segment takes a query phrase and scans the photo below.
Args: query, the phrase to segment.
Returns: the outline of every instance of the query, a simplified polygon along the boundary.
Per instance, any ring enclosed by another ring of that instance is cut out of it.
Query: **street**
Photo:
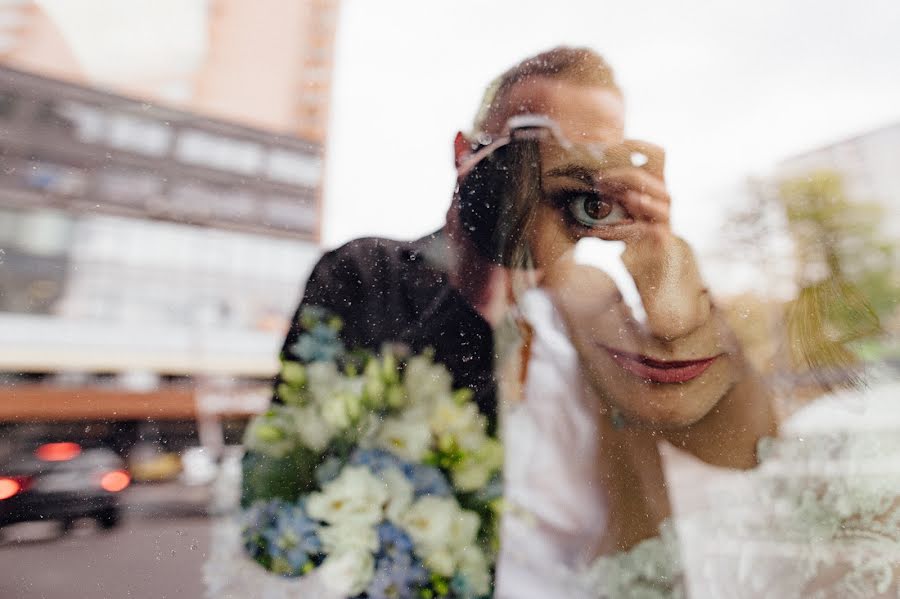
[[[208,546],[208,522],[205,518],[149,519],[130,517],[114,532],[105,533],[89,530],[77,530],[64,538],[10,542],[0,545],[0,597],[7,599],[100,599],[145,598],[164,599],[187,598],[195,599],[203,596],[201,570]]]
[[[145,598],[162,599],[199,598],[203,596],[201,572],[209,544],[209,520],[194,510],[181,509],[168,512],[146,504],[127,504],[121,526],[110,532],[102,532],[86,521],[61,538],[54,523],[28,523],[5,529],[0,538],[0,599],[98,599]]]

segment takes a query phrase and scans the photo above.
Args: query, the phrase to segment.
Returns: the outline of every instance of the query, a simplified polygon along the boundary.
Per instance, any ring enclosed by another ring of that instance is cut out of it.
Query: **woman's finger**
[[[596,187],[602,192],[616,194],[632,190],[647,194],[667,203],[671,201],[667,188],[662,180],[647,172],[637,167],[617,167],[599,172],[595,182]]]
[[[636,220],[647,221],[653,223],[668,224],[670,220],[670,206],[668,202],[657,198],[649,194],[633,190],[629,190],[622,194],[618,199],[629,214]]]

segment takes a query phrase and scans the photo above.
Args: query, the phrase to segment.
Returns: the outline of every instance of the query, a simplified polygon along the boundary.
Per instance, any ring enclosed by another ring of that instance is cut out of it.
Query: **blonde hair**
[[[510,90],[518,84],[530,80],[544,78],[565,81],[582,85],[602,86],[622,93],[616,81],[613,70],[602,56],[589,48],[560,46],[525,59],[512,67],[498,77],[487,87],[474,122],[474,132],[482,132],[503,108]]]

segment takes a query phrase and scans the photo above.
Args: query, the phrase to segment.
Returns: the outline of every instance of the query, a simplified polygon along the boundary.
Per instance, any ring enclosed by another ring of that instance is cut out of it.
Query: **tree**
[[[784,210],[789,231],[794,242],[795,281],[799,290],[797,297],[788,305],[787,316],[789,341],[794,359],[816,371],[840,368],[854,364],[857,360],[852,344],[882,333],[881,319],[890,315],[900,297],[895,271],[895,246],[882,239],[880,229],[883,208],[879,203],[854,201],[847,197],[840,175],[831,171],[819,171],[804,177],[786,180],[779,185],[777,197]]]

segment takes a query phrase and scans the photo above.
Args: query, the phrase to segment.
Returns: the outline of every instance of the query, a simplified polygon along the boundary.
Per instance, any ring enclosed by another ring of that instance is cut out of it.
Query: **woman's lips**
[[[604,346],[602,346],[610,355],[615,362],[624,369],[643,379],[658,383],[683,383],[698,377],[709,368],[718,356],[696,360],[662,361],[638,354],[625,352]]]

